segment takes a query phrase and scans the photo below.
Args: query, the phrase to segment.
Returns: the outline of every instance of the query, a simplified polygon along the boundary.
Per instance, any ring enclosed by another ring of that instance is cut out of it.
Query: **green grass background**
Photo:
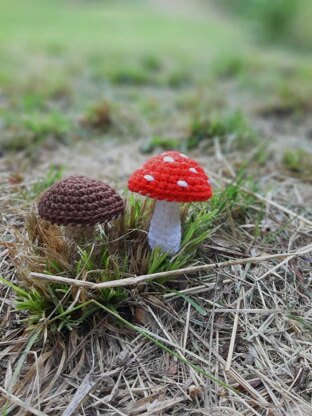
[[[149,124],[151,133],[157,143],[165,141],[175,132],[184,128],[200,137],[207,134],[207,126],[218,122],[222,131],[241,134],[241,123],[234,122],[229,126],[228,120],[236,119],[235,114],[225,115],[219,109],[225,107],[223,85],[233,80],[240,96],[248,92],[250,101],[256,99],[271,111],[282,113],[303,113],[310,110],[312,93],[312,69],[310,27],[307,17],[311,14],[311,3],[304,0],[293,0],[270,2],[266,0],[255,0],[174,2],[129,0],[108,1],[14,0],[10,1],[0,0],[0,92],[2,99],[0,107],[0,146],[7,151],[19,151],[27,148],[30,155],[34,146],[39,147],[52,135],[58,142],[69,143],[72,138],[119,136],[140,137],[144,134],[139,126],[141,118]],[[105,125],[101,131],[85,131],[77,121],[78,118],[88,119],[90,124],[101,125],[93,114],[101,112],[102,101],[108,101],[113,116],[130,109],[133,113],[131,122],[118,121],[121,127],[112,133]],[[153,88],[153,98],[144,87]],[[237,120],[245,117],[238,114]]]

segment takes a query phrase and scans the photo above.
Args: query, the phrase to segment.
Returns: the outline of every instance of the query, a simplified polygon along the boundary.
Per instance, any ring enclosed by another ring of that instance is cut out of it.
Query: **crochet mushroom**
[[[83,176],[71,176],[54,184],[44,193],[39,202],[38,207],[39,216],[53,224],[65,227],[65,235],[69,238],[74,240],[78,243],[93,237],[96,224],[105,223],[120,216],[124,209],[124,202],[118,193],[108,185],[100,181]]]
[[[202,167],[195,161],[189,158],[185,155],[176,151],[169,151],[153,157],[144,164],[142,168],[135,171],[129,179],[128,184],[129,190],[149,197],[157,200],[152,218],[148,235],[149,244],[152,249],[157,247],[169,254],[174,254],[178,252],[180,248],[181,238],[181,229],[180,208],[179,203],[184,202],[188,202],[207,201],[212,195],[212,189],[208,178]]]

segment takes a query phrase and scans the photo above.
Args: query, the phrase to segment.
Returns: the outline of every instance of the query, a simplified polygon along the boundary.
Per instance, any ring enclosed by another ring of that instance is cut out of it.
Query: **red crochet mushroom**
[[[168,151],[152,158],[145,163],[142,168],[135,171],[129,179],[128,184],[129,190],[149,197],[157,200],[155,208],[151,222],[148,236],[149,244],[152,249],[158,247],[162,249],[169,254],[174,254],[178,252],[180,248],[181,238],[181,229],[180,210],[179,203],[184,202],[195,202],[208,200],[212,195],[212,189],[208,178],[202,167],[195,161],[189,158],[185,155],[176,151]]]

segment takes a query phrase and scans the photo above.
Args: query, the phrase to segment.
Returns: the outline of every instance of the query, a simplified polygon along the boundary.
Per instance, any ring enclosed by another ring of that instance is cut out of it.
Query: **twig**
[[[271,274],[282,266],[286,263],[287,263],[287,261],[291,260],[296,256],[290,256],[292,257],[288,258],[285,259],[281,262],[277,264],[277,265],[270,269],[259,277],[255,279],[257,283],[262,280],[267,276]]]
[[[83,287],[90,288],[94,288],[95,284],[92,282],[67,278],[62,276],[53,275],[49,275],[41,273],[31,272],[30,275],[31,278],[35,278],[44,280],[48,281],[52,283],[58,283],[65,284],[73,286]]]
[[[179,297],[180,294],[192,294],[203,293],[207,291],[213,290],[215,286],[215,285],[214,281],[213,283],[208,283],[205,285],[201,285],[194,287],[192,287],[178,291],[173,292],[164,294],[163,298],[167,299]],[[224,284],[228,283],[232,281],[231,279],[227,279],[223,281]]]
[[[261,396],[260,392],[259,392],[251,385],[249,381],[244,379],[244,377],[239,374],[234,368],[230,368],[228,373],[230,377],[234,380],[241,386],[259,403],[265,406],[269,406],[269,404],[265,398]],[[226,363],[224,359],[209,346],[209,344],[190,327],[190,332],[209,350],[211,349],[212,352],[217,359],[219,363],[225,366]],[[196,354],[188,350],[189,355],[199,360],[200,361],[205,363],[204,359]],[[244,404],[250,408],[250,405],[244,401]],[[260,413],[255,413],[258,415]]]
[[[295,219],[297,219],[305,223],[310,226],[312,226],[312,221],[304,217],[277,203],[262,196],[243,187],[239,189],[246,194],[254,197],[260,201],[268,204],[286,213],[290,216]],[[215,174],[213,173],[209,173],[209,176],[218,178],[227,183],[232,183],[233,181]]]
[[[187,315],[186,317],[185,328],[183,340],[183,354],[185,354],[186,347],[187,343],[188,335],[189,326],[190,318],[191,305],[192,304],[188,303]]]
[[[234,346],[236,338],[237,331],[239,318],[239,314],[237,312],[234,319],[234,321],[232,333],[227,359],[225,369],[226,372],[229,372],[231,365],[233,356]],[[240,309],[240,305],[241,299],[239,299],[237,303],[237,307],[238,311]]]
[[[257,199],[270,205],[278,209],[279,210],[283,211],[293,218],[301,221],[306,223],[307,225],[312,226],[312,221],[309,220],[301,215],[297,214],[296,213],[281,205],[262,196],[256,193],[246,190],[248,189],[242,188],[243,192],[244,192],[249,195],[253,196]]]
[[[103,379],[103,375],[99,376],[96,376],[90,372],[85,377],[77,389],[76,392],[72,398],[66,409],[61,416],[70,416],[75,413],[82,403],[92,391],[94,391],[98,383]]]
[[[264,314],[262,315],[269,314],[279,314],[283,313],[283,309],[237,309],[223,308],[225,309],[219,308],[218,308],[211,310],[215,313],[226,313],[245,314]],[[206,310],[208,315],[210,310]]]
[[[155,408],[153,408],[149,411],[142,413],[141,412],[141,416],[152,416],[158,414],[163,414],[163,411],[169,408],[172,408],[173,406],[186,400],[184,397],[176,397],[178,398],[174,398],[166,400],[160,403],[159,407]]]
[[[218,263],[206,264],[197,266],[193,266],[180,269],[138,276],[135,276],[123,279],[110,281],[99,283],[95,283],[84,281],[67,278],[65,277],[32,272],[30,274],[30,278],[40,279],[52,282],[53,283],[60,283],[75,286],[80,286],[92,289],[99,290],[106,288],[130,286],[144,284],[145,282],[160,278],[171,278],[188,273],[193,273],[238,265],[242,265],[250,263],[256,263],[273,259],[281,259],[306,254],[312,251],[312,243],[294,252],[276,254],[272,255],[266,255],[246,258],[226,261]]]
[[[11,393],[10,393],[1,387],[0,388],[0,393],[2,393],[8,400],[12,402],[16,405],[28,412],[36,416],[48,416],[47,414],[38,410],[27,404]]]

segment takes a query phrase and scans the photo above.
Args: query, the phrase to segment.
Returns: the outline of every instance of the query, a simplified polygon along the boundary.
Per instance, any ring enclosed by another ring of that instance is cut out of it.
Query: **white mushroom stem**
[[[180,206],[178,202],[157,201],[152,218],[148,235],[149,244],[152,249],[159,248],[169,254],[174,254],[178,252],[180,248],[181,238],[181,227]]]

